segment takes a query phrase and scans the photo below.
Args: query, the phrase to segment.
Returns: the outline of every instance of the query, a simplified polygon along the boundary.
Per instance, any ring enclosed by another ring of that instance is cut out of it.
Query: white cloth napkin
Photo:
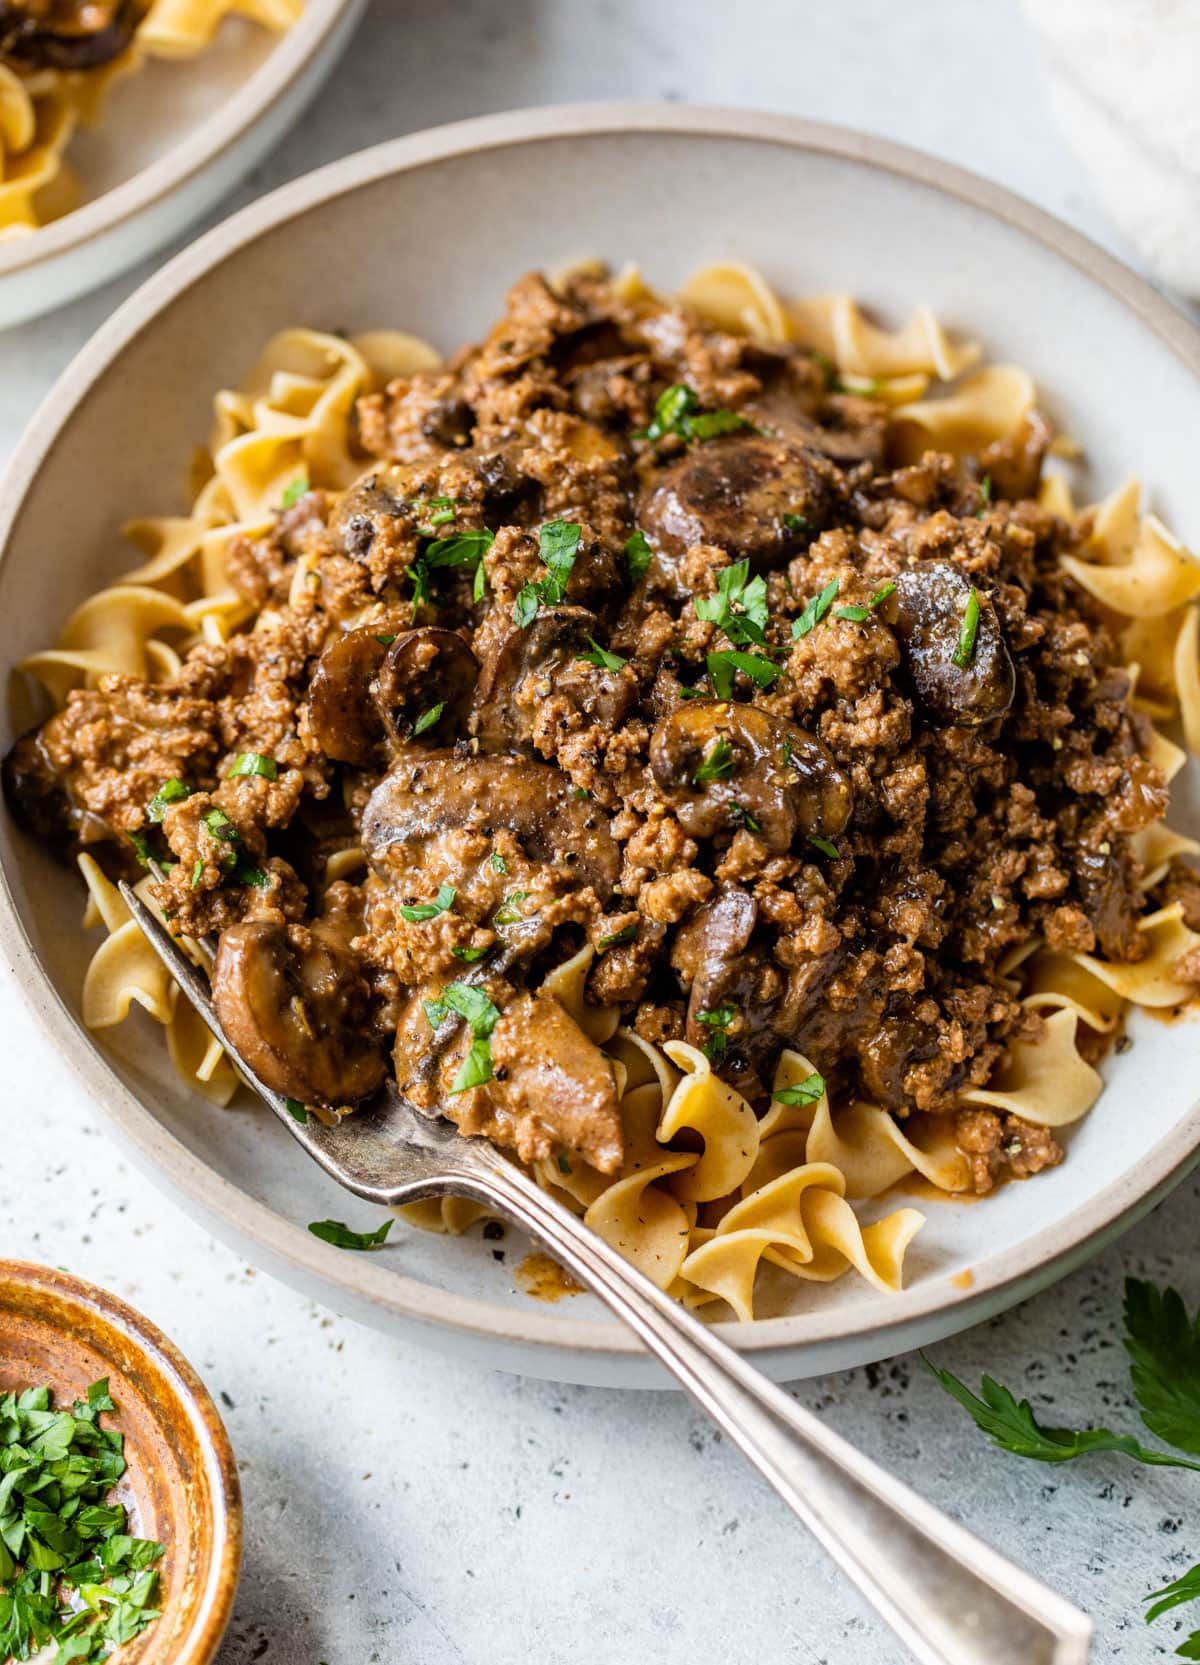
[[[1064,135],[1087,174],[1098,199],[1151,271],[1165,283],[1200,298],[1200,0],[1022,0],[1025,16],[1039,39],[1050,105]]]

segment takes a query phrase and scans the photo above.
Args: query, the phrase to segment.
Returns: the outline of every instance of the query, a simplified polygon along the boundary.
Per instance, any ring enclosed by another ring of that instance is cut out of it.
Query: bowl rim
[[[338,28],[343,16],[363,0],[306,0],[304,12],[276,41],[264,60],[240,87],[176,143],[126,180],[24,236],[0,242],[0,284],[9,276],[28,271],[114,231],[179,190],[235,146],[298,81]]]
[[[540,107],[479,117],[407,135],[358,152],[293,180],[234,214],[173,258],[128,298],[67,366],[38,408],[0,478],[0,560],[30,486],[65,422],[116,358],[174,299],[247,245],[293,217],[373,181],[472,152],[568,139],[656,132],[696,139],[745,139],[854,161],[926,186],[994,216],[1064,258],[1111,293],[1160,337],[1200,382],[1200,330],[1143,279],[1080,233],[1016,194],[955,165],[888,139],[797,117],[710,105],[621,102]],[[262,1251],[268,1264],[287,1264],[361,1310],[362,1304],[438,1329],[514,1346],[605,1357],[641,1354],[643,1345],[622,1325],[512,1307],[441,1288],[380,1265],[372,1255],[349,1255],[323,1243],[229,1181],[173,1136],[122,1082],[87,1036],[44,970],[17,911],[6,873],[0,866],[0,942],[26,999],[79,1078],[153,1174]],[[953,1312],[963,1328],[1065,1273],[1151,1206],[1188,1172],[1200,1148],[1200,1095],[1190,1110],[1135,1166],[1095,1195],[1025,1238],[1018,1250],[984,1255],[973,1265],[969,1288],[935,1276],[898,1294],[872,1295],[844,1308],[713,1326],[735,1347],[760,1354],[883,1337],[877,1358],[902,1345],[906,1326]]]
[[[212,1397],[193,1367],[169,1338],[147,1318],[116,1295],[73,1274],[36,1263],[0,1258],[0,1291],[9,1290],[22,1297],[32,1290],[88,1312],[103,1329],[118,1332],[135,1351],[152,1361],[197,1439],[212,1498],[214,1531],[208,1576],[198,1596],[181,1648],[173,1655],[174,1665],[210,1665],[233,1613],[243,1550],[243,1512],[237,1464],[229,1437]]]

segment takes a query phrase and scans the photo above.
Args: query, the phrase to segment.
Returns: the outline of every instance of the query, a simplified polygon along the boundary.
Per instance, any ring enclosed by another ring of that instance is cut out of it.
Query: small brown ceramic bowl
[[[83,1396],[89,1383],[107,1375],[116,1409],[104,1421],[124,1434],[127,1471],[118,1491],[137,1534],[162,1541],[160,1618],[121,1652],[122,1665],[207,1665],[214,1657],[231,1612],[238,1579],[242,1542],[241,1500],[236,1467],[228,1437],[209,1394],[189,1364],[159,1330],[113,1295],[58,1270],[0,1259],[0,1392],[47,1383],[61,1406]]]

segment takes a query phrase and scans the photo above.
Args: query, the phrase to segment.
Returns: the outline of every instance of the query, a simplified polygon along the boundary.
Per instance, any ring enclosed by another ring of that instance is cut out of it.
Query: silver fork
[[[463,1138],[448,1120],[420,1114],[391,1086],[338,1125],[296,1121],[284,1098],[262,1083],[230,1045],[213,1008],[208,981],[137,894],[125,883],[120,889],[133,917],[182,990],[251,1086],[309,1155],[337,1182],[360,1198],[387,1207],[450,1194],[474,1198],[519,1224],[626,1323],[768,1481],[923,1665],[992,1665],[1004,1658],[1025,1665],[1086,1665],[1092,1628],[1086,1615],[953,1521],[823,1425],[637,1270],[486,1140]]]

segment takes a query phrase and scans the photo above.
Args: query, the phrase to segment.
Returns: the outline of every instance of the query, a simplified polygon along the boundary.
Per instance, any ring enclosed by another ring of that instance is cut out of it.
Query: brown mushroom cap
[[[455,632],[430,626],[405,630],[394,637],[375,627],[363,627],[335,636],[323,650],[310,683],[308,712],[314,739],[327,757],[364,768],[379,761],[382,743],[398,746],[411,738],[413,726],[421,714],[443,704],[439,718],[422,736],[423,744],[450,744],[462,730],[477,673],[477,660],[465,640]]]
[[[232,926],[222,933],[213,970],[213,998],[217,1014],[232,1046],[267,1086],[304,1104],[332,1106],[356,1102],[372,1094],[383,1081],[386,1065],[381,1045],[370,1036],[366,1022],[369,997],[360,967],[329,933],[257,919]]]
[[[336,636],[327,643],[314,670],[309,689],[308,715],[313,737],[326,757],[365,768],[375,761],[383,736],[382,719],[371,695],[372,682],[383,661],[388,646],[373,629],[363,627]]]
[[[979,606],[978,624],[971,656],[963,666],[955,663],[972,587],[971,578],[950,560],[927,560],[902,570],[895,578],[895,595],[885,604],[884,613],[901,644],[914,688],[922,705],[936,721],[944,725],[975,726],[1003,716],[1013,702],[1016,684],[1015,671],[994,606],[984,591],[976,590]]]
[[[736,1013],[727,1035],[729,1050],[721,1065],[722,1073],[737,1084],[750,1072],[765,1069],[780,1040],[774,1022],[784,982],[762,948],[750,946],[757,919],[757,904],[746,891],[731,886],[702,907],[677,931],[671,960],[688,989],[687,1040],[701,1049],[713,1039],[713,1029],[700,1021],[700,1014],[713,1012],[728,1004]]]
[[[87,4],[62,5],[61,0],[49,5],[15,4],[10,0],[0,0],[0,54],[29,69],[90,70],[110,62],[125,49],[149,6],[149,0],[88,0]]]
[[[571,873],[580,885],[591,885],[603,902],[612,891],[619,875],[620,855],[605,815],[591,800],[576,798],[569,779],[558,769],[516,757],[496,756],[462,757],[446,752],[403,756],[374,789],[362,817],[362,841],[372,865],[387,877],[389,850],[425,841],[451,828],[472,828],[487,835],[499,827],[509,829],[533,859],[553,863],[557,869]]]
[[[601,627],[594,613],[578,606],[542,609],[525,629],[513,625],[497,638],[480,671],[468,728],[485,753],[533,752],[534,721],[538,705],[552,693],[568,698],[589,720],[614,728],[624,719],[637,697],[636,676],[628,669],[614,673],[580,659]]]
[[[470,646],[458,632],[435,627],[422,627],[401,632],[389,647],[373,683],[371,694],[389,740],[397,745],[411,738],[416,719],[440,704],[443,708],[436,722],[422,732],[422,743],[434,746],[450,744],[463,733],[478,672],[478,662]]]
[[[712,544],[749,559],[753,568],[761,570],[782,566],[828,523],[834,497],[827,470],[806,446],[779,434],[739,433],[718,440],[691,445],[680,457],[657,474],[640,507],[637,520],[668,567],[680,560],[694,544]],[[799,517],[801,524],[785,523],[784,515]]]
[[[62,855],[78,838],[85,815],[72,804],[62,777],[55,768],[44,746],[43,732],[39,727],[19,737],[5,755],[0,770],[4,798],[15,819],[32,837]]]
[[[741,823],[754,822],[771,852],[789,850],[796,835],[834,837],[847,825],[853,805],[850,783],[820,740],[789,722],[754,706],[723,701],[695,700],[676,708],[658,722],[651,738],[650,761],[654,777],[687,833],[706,838]],[[695,784],[695,774],[723,737],[732,753],[730,770],[724,777]]]

